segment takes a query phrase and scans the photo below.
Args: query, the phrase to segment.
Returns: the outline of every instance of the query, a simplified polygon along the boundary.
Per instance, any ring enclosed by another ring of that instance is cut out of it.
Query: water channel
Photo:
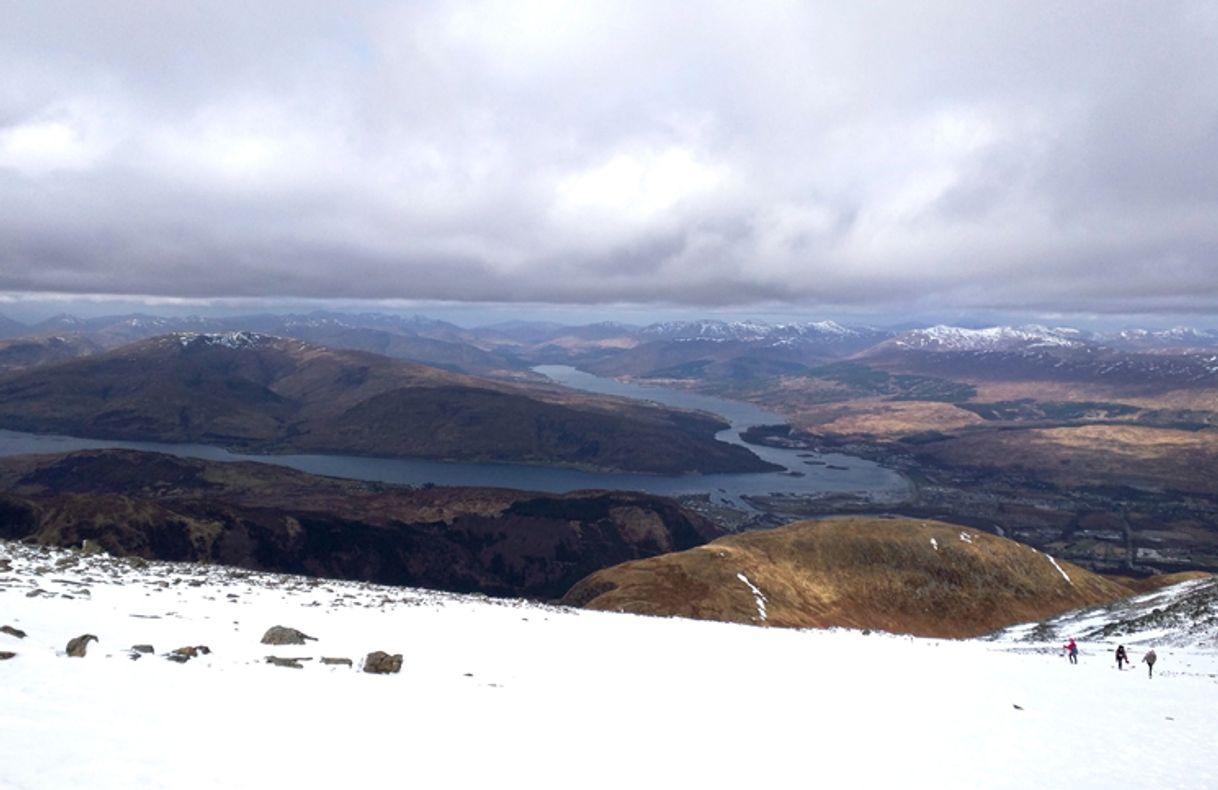
[[[852,457],[745,445],[760,457],[785,468],[784,472],[671,476],[583,471],[545,466],[496,463],[470,463],[328,455],[286,454],[263,455],[238,453],[210,445],[90,439],[0,430],[0,456],[59,453],[85,449],[124,448],[218,461],[252,461],[282,465],[310,473],[354,479],[416,485],[489,486],[557,493],[586,489],[634,490],[669,496],[707,494],[714,500],[745,507],[740,497],[748,495],[789,494],[803,496],[833,493],[894,495],[908,490],[908,483],[899,474],[872,462]],[[651,401],[678,408],[702,410],[720,415],[732,426],[717,435],[720,440],[744,445],[739,434],[750,426],[783,423],[783,417],[750,404],[665,388],[628,384],[587,374],[566,366],[541,366],[535,370],[570,388]]]

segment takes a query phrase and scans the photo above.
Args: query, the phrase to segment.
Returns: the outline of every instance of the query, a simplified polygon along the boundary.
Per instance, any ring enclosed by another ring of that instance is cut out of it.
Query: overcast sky
[[[186,298],[395,299],[572,304],[660,304],[722,310],[766,303],[844,311],[1218,312],[1218,2],[685,2],[342,2],[230,0],[0,0],[0,290],[9,294],[127,294]]]

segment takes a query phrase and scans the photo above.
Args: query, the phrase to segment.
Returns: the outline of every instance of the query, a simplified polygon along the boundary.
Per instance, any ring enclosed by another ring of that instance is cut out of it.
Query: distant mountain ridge
[[[1103,332],[1034,324],[973,328],[943,324],[900,331],[846,325],[830,320],[771,322],[759,320],[671,320],[641,326],[609,321],[574,326],[551,321],[510,321],[470,328],[418,315],[316,311],[304,314],[260,314],[230,317],[167,317],[135,314],[84,319],[58,315],[22,332],[20,325],[0,323],[0,333],[61,337],[76,341],[71,353],[82,356],[171,332],[215,332],[250,331],[300,339],[330,348],[364,351],[462,373],[505,380],[540,381],[531,368],[541,364],[570,364],[603,376],[693,382],[726,391],[743,384],[819,375],[816,371],[839,362],[854,362],[912,375],[981,377],[1038,376],[1053,380],[1119,382],[1124,375],[1138,386],[1161,379],[1164,385],[1194,387],[1209,382],[1218,362],[1218,328],[1129,329]],[[7,363],[0,354],[0,368],[11,369],[60,360],[69,347],[61,347],[56,354],[10,354]]]

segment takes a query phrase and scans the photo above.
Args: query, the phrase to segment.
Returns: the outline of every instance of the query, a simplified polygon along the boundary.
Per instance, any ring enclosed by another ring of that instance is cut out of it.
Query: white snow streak
[[[737,578],[747,585],[754,595],[758,611],[758,616],[761,621],[766,621],[767,617],[766,608],[766,596],[742,573],[738,573]]]
[[[930,542],[935,551],[939,551],[939,546],[935,537],[930,537]]]
[[[1052,556],[1046,553],[1045,555],[1056,569],[1069,584],[1073,583],[1068,575],[1061,567]]]
[[[962,531],[959,535],[960,540],[968,544],[972,544],[973,540],[972,536],[967,533]]]

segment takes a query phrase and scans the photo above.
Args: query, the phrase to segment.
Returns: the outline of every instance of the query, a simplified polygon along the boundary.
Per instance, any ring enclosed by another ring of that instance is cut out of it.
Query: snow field
[[[424,788],[518,787],[864,787],[887,783],[942,787],[1218,787],[1218,652],[1196,648],[1161,649],[1155,680],[1147,680],[1144,666],[1117,673],[1109,645],[1081,643],[1080,665],[1070,667],[1053,646],[1014,641],[941,641],[847,631],[797,631],[569,610],[539,605],[281,576],[233,575],[223,569],[153,563],[141,571],[104,557],[85,558],[68,568],[54,568],[55,553],[27,559],[24,548],[0,543],[0,557],[13,557],[13,572],[0,573],[0,622],[29,632],[23,640],[0,634],[0,649],[19,653],[0,665],[0,788],[241,787],[343,787],[372,782]],[[362,657],[374,649],[405,655],[401,674],[381,677],[317,663],[320,656]],[[261,646],[261,633],[279,623],[319,638],[303,646]],[[83,660],[62,656],[67,640],[85,632],[100,636]],[[159,654],[200,643],[214,651],[180,666]],[[266,655],[316,657],[299,671],[263,664]],[[132,662],[126,648],[151,642],[158,653]],[[81,579],[90,579],[88,598],[73,591]],[[35,586],[56,594],[27,597]]]

